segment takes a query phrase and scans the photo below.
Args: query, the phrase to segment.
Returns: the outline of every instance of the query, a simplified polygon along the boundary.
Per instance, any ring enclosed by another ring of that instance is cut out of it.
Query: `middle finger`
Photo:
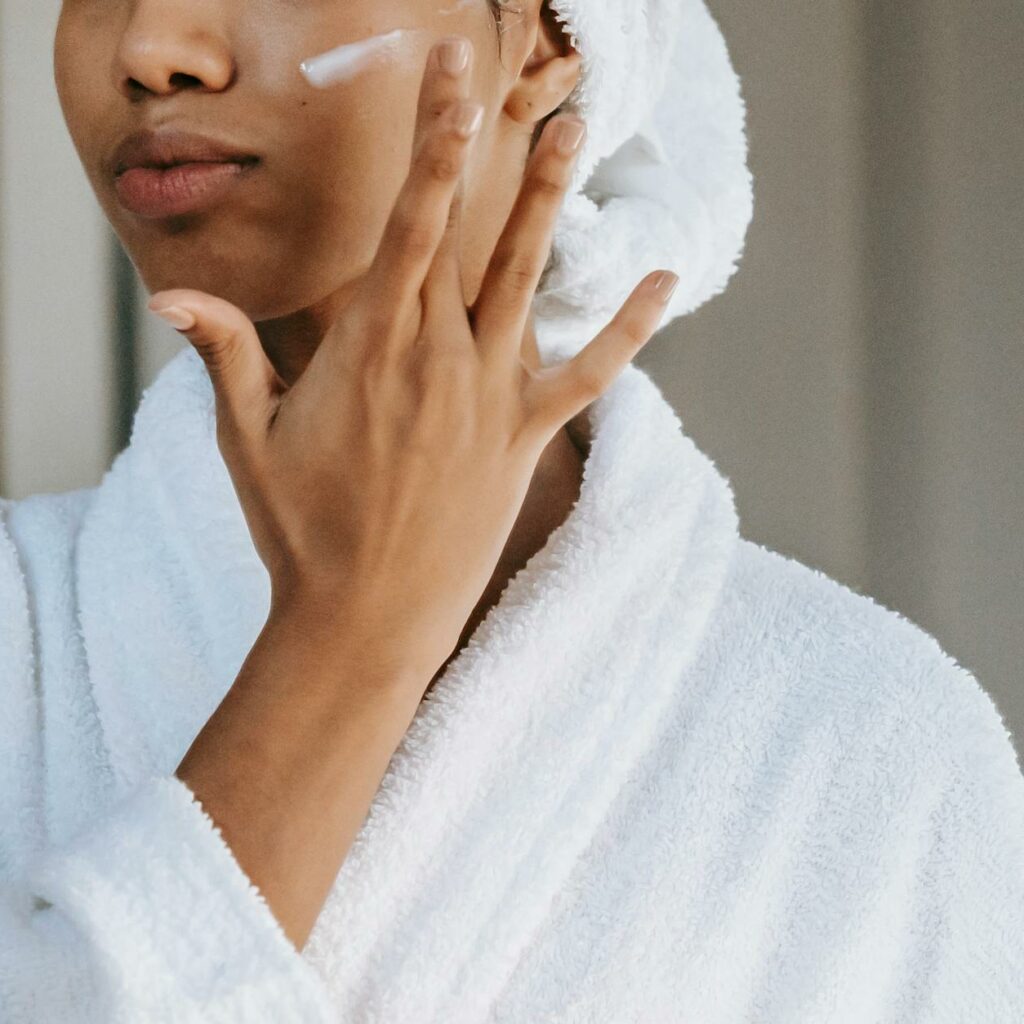
[[[468,98],[472,58],[472,47],[467,37],[449,36],[441,40],[431,49],[420,87],[418,98],[412,153],[412,159],[438,119],[454,100]]]
[[[392,311],[396,320],[405,322],[416,311],[419,294],[442,236],[470,132],[466,131],[465,117],[473,112],[465,99],[458,99],[469,91],[465,80],[472,48],[467,38],[449,36],[431,49],[421,80],[409,173],[397,197],[381,237],[376,256],[362,279],[361,294],[370,307]]]
[[[464,179],[460,178],[450,206],[447,225],[425,278],[421,292],[425,318],[436,312],[442,321],[455,322],[456,316],[467,317],[462,291],[460,263],[460,230]],[[443,110],[446,103],[458,98],[465,99],[469,97],[472,68],[472,48],[467,46],[468,58],[453,56],[439,82],[421,92],[418,125],[427,124],[437,116],[435,110]],[[442,64],[445,58],[439,54],[437,59]]]

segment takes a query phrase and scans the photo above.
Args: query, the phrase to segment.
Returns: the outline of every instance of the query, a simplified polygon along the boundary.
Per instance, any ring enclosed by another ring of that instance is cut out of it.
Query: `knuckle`
[[[631,315],[622,318],[618,326],[621,335],[633,346],[640,346],[647,340],[648,334],[646,321],[639,316]]]
[[[371,344],[360,361],[357,377],[364,399],[375,392],[379,385],[380,381],[386,379],[389,373],[390,365],[389,361],[383,357],[382,351],[386,346],[379,344]]]
[[[515,260],[504,268],[503,275],[506,288],[512,293],[518,295],[523,295],[533,292],[535,280],[534,268],[524,261]]]
[[[600,395],[604,389],[604,374],[591,361],[587,360],[579,364],[573,377],[573,383],[576,393],[583,398],[592,400]]]
[[[211,367],[223,372],[230,372],[240,347],[240,341],[235,330],[227,329],[220,329],[203,337],[196,342],[196,347],[206,364]]]
[[[366,343],[361,346],[357,356],[352,365],[352,370],[360,380],[374,387],[381,381],[386,381],[394,376],[396,369],[396,353],[399,348],[395,343],[394,333],[395,329],[393,321],[384,312],[371,315],[362,321]]]
[[[450,181],[458,175],[460,167],[460,161],[457,153],[448,144],[442,144],[425,154],[423,168],[428,180],[445,183]]]
[[[410,366],[418,378],[439,373],[447,380],[456,381],[468,374],[470,366],[469,355],[464,344],[446,334],[435,331],[423,333],[408,350],[407,357]]]
[[[396,217],[394,233],[397,246],[401,254],[407,255],[416,259],[424,257],[432,251],[434,246],[434,233],[431,225],[411,211],[401,211]]]
[[[516,295],[532,292],[535,286],[536,268],[531,260],[520,252],[511,251],[501,253],[496,255],[496,269],[504,288]]]
[[[358,353],[360,364],[373,365],[383,359],[384,342],[391,336],[394,329],[394,313],[382,303],[375,302],[368,305],[362,304],[355,310],[357,335],[367,340],[366,344],[360,346],[348,345],[342,346],[345,354]]]
[[[555,172],[553,167],[540,166],[529,173],[528,186],[531,193],[542,200],[553,202],[561,200],[566,187],[566,183],[563,177]]]
[[[426,122],[433,124],[441,120],[451,106],[451,102],[444,98],[437,98],[433,97],[425,101],[422,109],[423,117]]]
[[[358,396],[356,407],[362,416],[372,416],[374,410],[379,410],[383,403],[394,400],[397,384],[401,376],[390,348],[387,344],[374,344],[362,358],[354,377],[355,391]]]

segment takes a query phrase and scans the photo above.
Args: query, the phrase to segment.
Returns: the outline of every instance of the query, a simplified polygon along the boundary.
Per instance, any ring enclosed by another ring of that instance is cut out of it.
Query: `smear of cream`
[[[411,40],[423,31],[418,29],[397,29],[339,46],[321,54],[307,58],[298,66],[310,85],[320,88],[325,88],[336,83],[356,76],[380,59],[392,59],[400,55]]]

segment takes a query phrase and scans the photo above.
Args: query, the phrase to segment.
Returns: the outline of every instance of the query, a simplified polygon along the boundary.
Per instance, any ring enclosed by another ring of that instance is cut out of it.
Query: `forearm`
[[[412,668],[413,660],[385,665],[366,644],[324,617],[293,610],[272,613],[226,696],[193,743],[175,774],[187,784],[222,832],[243,870],[255,882],[296,948],[302,949],[347,852],[360,828],[391,757],[412,720],[431,673]]]

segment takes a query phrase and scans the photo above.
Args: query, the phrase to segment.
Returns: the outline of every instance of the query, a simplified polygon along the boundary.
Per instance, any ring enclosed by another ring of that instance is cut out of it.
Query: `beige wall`
[[[103,398],[112,392],[114,368],[110,338],[107,256],[112,235],[97,206],[63,124],[53,85],[50,52],[58,5],[37,0],[0,0],[0,491],[10,496],[93,484],[109,459],[112,437],[111,411]]]
[[[687,430],[733,480],[746,535],[827,572],[925,627],[992,694],[1024,752],[1024,227],[1024,5],[1017,0],[794,1],[753,7],[738,0],[711,0],[742,76],[749,117],[757,206],[743,262],[728,291],[654,341],[638,358],[677,407]]]
[[[817,567],[926,627],[989,690],[1024,746],[1024,401],[1024,126],[1024,6],[1017,0],[838,0],[754,5],[735,0],[710,0],[745,84],[756,191],[755,213],[742,266],[725,293],[653,341],[638,358],[679,410],[686,429],[734,482],[745,535]],[[115,352],[113,270],[106,254],[113,243],[94,206],[56,107],[48,60],[53,10],[32,0],[0,0],[0,490],[11,496],[91,484],[98,479],[125,427],[112,410],[130,364]],[[136,384],[148,383],[181,340],[149,315],[141,314]]]

